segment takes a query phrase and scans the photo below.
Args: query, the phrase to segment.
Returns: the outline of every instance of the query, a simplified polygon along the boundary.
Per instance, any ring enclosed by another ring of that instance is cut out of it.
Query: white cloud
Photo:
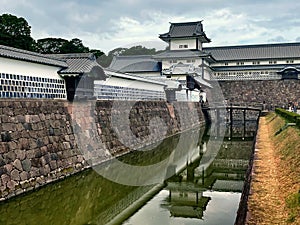
[[[184,2],[179,0],[167,1],[154,0],[150,1],[132,0],[124,2],[120,0],[86,1],[65,1],[53,0],[51,4],[44,0],[16,1],[0,0],[1,7],[0,13],[10,13],[19,16],[24,17],[32,28],[32,36],[36,39],[48,37],[59,37],[68,39],[79,38],[90,48],[96,48],[106,52],[118,47],[130,46],[134,43],[143,43],[155,42],[165,44],[158,38],[159,34],[167,32],[169,28],[169,22],[196,21],[203,19],[204,29],[208,37],[212,39],[210,46],[225,45],[266,43],[270,40],[277,41],[296,40],[300,32],[300,20],[298,16],[300,2],[283,2],[278,0],[270,1],[261,1],[255,0],[251,1],[241,0],[224,1],[218,0],[200,0]]]

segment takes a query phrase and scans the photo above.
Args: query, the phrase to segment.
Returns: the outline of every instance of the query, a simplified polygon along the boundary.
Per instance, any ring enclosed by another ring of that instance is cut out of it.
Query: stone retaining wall
[[[300,80],[272,80],[254,81],[220,81],[219,83],[221,88],[223,92],[224,98],[233,103],[249,103],[251,104],[256,103],[261,104],[265,101],[268,108],[273,110],[276,106],[281,107],[287,107],[289,102],[299,102],[300,96]]]
[[[62,100],[8,100],[0,100],[0,184],[1,200],[3,200],[44,185],[53,181],[58,180],[96,164],[106,161],[113,157],[119,156],[177,133],[204,123],[203,115],[199,103],[176,102],[172,105],[162,101],[136,102],[109,101],[85,102],[70,103]]]

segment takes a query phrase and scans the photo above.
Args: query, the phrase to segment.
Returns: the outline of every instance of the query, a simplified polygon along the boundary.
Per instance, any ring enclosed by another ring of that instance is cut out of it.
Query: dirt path
[[[285,210],[285,202],[284,197],[280,195],[280,190],[279,173],[278,169],[279,159],[276,157],[272,143],[270,140],[270,132],[265,117],[261,117],[260,122],[255,150],[255,155],[252,184],[248,203],[249,219],[247,224],[252,225],[264,225],[268,224],[273,225],[278,224],[286,224],[287,213]]]

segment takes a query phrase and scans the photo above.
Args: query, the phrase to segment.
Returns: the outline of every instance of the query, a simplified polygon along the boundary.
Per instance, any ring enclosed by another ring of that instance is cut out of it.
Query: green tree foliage
[[[61,50],[62,46],[66,44],[68,41],[68,40],[60,38],[46,38],[42,39],[38,39],[37,42],[37,51],[41,53],[50,54],[57,54],[61,52]]]
[[[140,45],[138,46],[134,46],[130,48],[125,50],[125,51],[120,54],[122,55],[152,55],[156,53],[156,49],[154,48],[149,49]]]
[[[34,39],[30,36],[31,34],[31,27],[30,27],[25,19],[21,17],[17,17],[13,15],[9,14],[2,14],[0,17],[0,44],[4,45],[18,48],[28,50],[34,51],[35,49],[35,43]]]
[[[75,38],[70,41],[60,38],[43,38],[45,39],[41,39],[37,40],[37,51],[41,53],[48,54],[72,53],[85,53],[89,52],[94,54],[97,57],[95,58],[99,57],[104,54],[101,50],[93,49],[90,50],[88,47],[85,47],[80,39]]]
[[[134,46],[130,48],[117,48],[109,52],[108,55],[103,55],[100,57],[97,60],[100,65],[104,67],[108,67],[110,64],[114,56],[124,56],[129,55],[127,56],[134,55],[153,55],[158,53],[155,48],[151,48],[149,49],[143,46],[139,45],[138,46]]]
[[[61,48],[60,53],[85,53],[89,52],[89,48],[84,46],[81,40],[77,38],[75,38],[63,44]]]
[[[94,54],[96,58],[98,58],[102,56],[103,55],[105,55],[103,54],[105,53],[100,50],[94,49],[90,49],[89,52]]]
[[[104,67],[108,67],[112,60],[115,55],[152,55],[158,53],[154,47],[149,49],[140,45],[127,48],[117,48],[111,51],[106,55],[100,50],[94,49],[90,49],[84,45],[80,39],[76,38],[71,39],[70,41],[65,39],[59,38],[51,38],[51,37],[40,39],[36,41],[31,37],[31,28],[25,19],[21,17],[19,18],[13,15],[9,14],[4,14],[0,16],[0,44],[4,45],[37,52],[47,54],[77,53],[86,53],[90,52],[95,54],[98,59],[96,60]]]
[[[86,53],[90,52],[94,53],[96,57],[100,57],[104,53],[100,50],[95,49],[91,50],[88,47],[84,46],[81,40],[77,38],[74,38],[69,41],[65,39],[59,38],[46,38],[40,39],[36,41],[31,37],[31,28],[28,23],[25,19],[21,17],[19,18],[13,15],[9,14],[2,14],[0,17],[0,44],[21,49],[39,52],[40,53],[49,54],[72,53]]]

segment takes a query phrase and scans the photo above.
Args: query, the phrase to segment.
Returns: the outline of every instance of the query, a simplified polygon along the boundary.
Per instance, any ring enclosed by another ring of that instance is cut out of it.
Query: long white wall
[[[148,90],[159,91],[164,92],[164,86],[162,85],[157,84],[153,83],[144,82],[136,80],[125,79],[118,77],[112,77],[110,78],[109,78],[105,81],[95,81],[95,84],[97,84],[113,86],[125,87],[129,88],[142,89]]]
[[[280,65],[284,65],[284,64],[293,66],[293,64],[298,64],[300,63],[300,59],[290,59],[280,60],[273,59],[269,60],[249,60],[231,61],[221,62],[213,63],[209,66],[215,67],[220,66],[224,67],[225,66],[249,66],[266,65],[276,65],[276,64]]]
[[[57,72],[62,68],[55,66],[51,66],[23,61],[6,58],[0,57],[0,73],[4,73],[20,75],[30,76],[46,78],[59,79],[63,80],[62,79]]]
[[[65,80],[60,77],[57,72],[61,69],[61,67],[51,66],[23,61],[0,57],[0,98],[53,98],[66,99],[66,91]]]

